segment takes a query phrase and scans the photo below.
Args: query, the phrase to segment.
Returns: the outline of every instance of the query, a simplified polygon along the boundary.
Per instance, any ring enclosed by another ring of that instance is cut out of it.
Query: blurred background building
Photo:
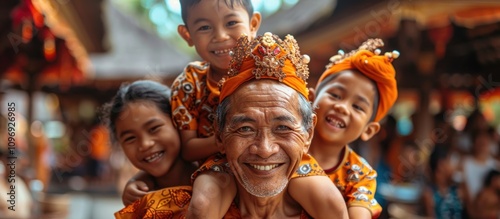
[[[99,123],[98,110],[103,103],[109,101],[121,83],[142,79],[155,79],[169,86],[189,61],[199,59],[194,52],[177,34],[177,27],[181,22],[179,0],[5,0],[0,2],[0,112],[2,116],[1,150],[5,161],[8,151],[8,135],[9,103],[15,103],[16,174],[25,182],[27,191],[33,199],[31,213],[56,218],[109,218],[113,212],[122,207],[119,196],[125,179],[135,172],[119,149],[108,143],[108,134]],[[451,149],[456,168],[452,181],[459,185],[467,180],[466,159],[474,155],[474,132],[484,129],[490,136],[488,148],[489,155],[498,162],[500,155],[500,72],[500,2],[495,0],[380,0],[253,0],[254,7],[264,15],[260,33],[270,31],[279,35],[294,34],[303,52],[311,57],[309,85],[314,86],[330,57],[340,49],[347,51],[357,48],[366,38],[382,38],[386,44],[382,51],[398,50],[402,54],[395,62],[400,95],[389,118],[384,121],[384,130],[369,142],[358,142],[353,145],[379,172],[378,198],[385,208],[382,218],[421,217],[428,216],[424,206],[419,203],[427,187],[432,184],[428,163],[431,153],[438,144]],[[85,214],[76,210],[75,205],[81,206]],[[2,206],[0,217],[5,214]],[[470,207],[469,213],[477,210]]]

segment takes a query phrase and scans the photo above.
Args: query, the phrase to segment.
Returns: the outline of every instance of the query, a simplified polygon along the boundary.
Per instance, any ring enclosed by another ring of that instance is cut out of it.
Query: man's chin
[[[262,198],[274,197],[275,196],[282,193],[287,186],[289,181],[288,179],[285,179],[280,182],[272,183],[268,182],[256,184],[251,183],[248,179],[243,178],[242,181],[242,185],[248,193],[254,196]]]

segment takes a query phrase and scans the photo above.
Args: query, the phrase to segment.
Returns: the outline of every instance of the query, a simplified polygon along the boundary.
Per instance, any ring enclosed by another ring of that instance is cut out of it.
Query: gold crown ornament
[[[380,55],[381,54],[381,50],[377,48],[384,46],[384,42],[380,39],[378,38],[374,38],[376,39],[369,39],[362,44],[359,48],[350,52],[346,54],[343,50],[338,50],[338,53],[329,59],[330,63],[326,66],[327,69],[331,67],[333,65],[340,63],[345,59],[350,57],[357,53],[359,51],[363,50],[367,50],[372,52],[376,55]],[[391,62],[395,59],[397,59],[400,55],[399,51],[395,50],[391,51],[393,52],[387,52],[384,54]],[[369,60],[363,60],[366,64]]]
[[[277,80],[295,89],[303,94],[307,97],[306,81],[309,76],[309,71],[308,64],[310,60],[309,56],[300,54],[300,50],[296,40],[292,35],[287,35],[283,40],[270,32],[266,32],[263,36],[257,36],[254,40],[249,40],[248,36],[243,36],[238,39],[236,47],[230,53],[232,57],[228,74],[218,83],[221,90],[220,102],[227,96],[227,89],[234,91],[240,84],[253,78],[258,79],[264,78]],[[231,82],[231,86],[226,84]]]

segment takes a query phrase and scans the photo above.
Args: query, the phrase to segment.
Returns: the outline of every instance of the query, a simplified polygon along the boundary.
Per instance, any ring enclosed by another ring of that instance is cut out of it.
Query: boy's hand
[[[125,186],[122,197],[122,201],[125,206],[126,206],[132,203],[141,198],[149,192],[149,189],[145,182],[141,181],[129,181]]]

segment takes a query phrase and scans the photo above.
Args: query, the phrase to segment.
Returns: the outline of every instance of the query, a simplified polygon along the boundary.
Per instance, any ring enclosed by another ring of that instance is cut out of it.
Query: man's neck
[[[297,206],[295,201],[286,193],[286,189],[281,193],[275,196],[262,198],[260,197],[256,197],[248,193],[242,186],[238,186],[238,196],[236,200],[238,201],[238,207],[241,214],[241,218],[249,219],[260,218],[300,218],[301,212]]]

